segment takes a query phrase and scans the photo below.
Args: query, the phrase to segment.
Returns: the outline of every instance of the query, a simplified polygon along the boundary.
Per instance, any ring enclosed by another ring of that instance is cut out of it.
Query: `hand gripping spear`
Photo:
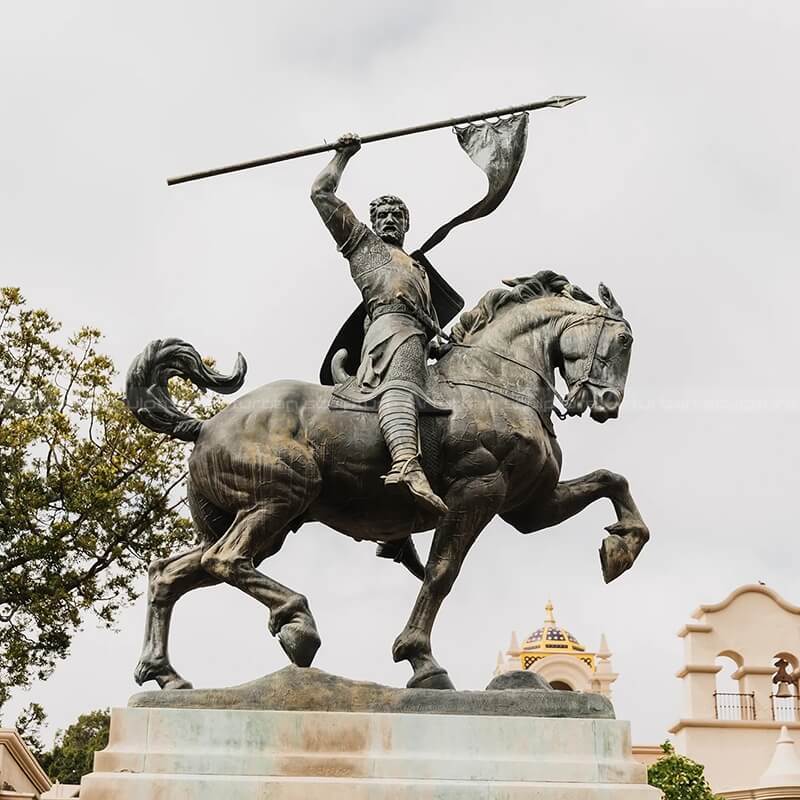
[[[546,100],[438,121],[361,137],[360,142],[364,144],[452,126],[544,108],[563,108],[585,98],[583,96],[555,96]],[[338,145],[334,142],[239,163],[199,172],[168,178],[166,182],[169,186],[285,161],[334,150]]]

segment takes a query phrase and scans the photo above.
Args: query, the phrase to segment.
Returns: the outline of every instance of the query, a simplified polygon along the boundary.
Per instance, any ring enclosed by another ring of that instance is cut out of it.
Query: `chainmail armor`
[[[407,380],[424,389],[426,384],[426,360],[424,340],[422,336],[412,336],[400,345],[393,356],[386,374],[386,381],[397,380]]]

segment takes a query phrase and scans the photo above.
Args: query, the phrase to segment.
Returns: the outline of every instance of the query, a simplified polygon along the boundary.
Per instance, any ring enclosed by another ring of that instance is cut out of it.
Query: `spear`
[[[585,98],[582,96],[555,96],[546,100],[458,117],[364,136],[359,139],[364,144],[449,127],[532,110],[547,108],[563,108]],[[266,157],[189,174],[168,178],[166,184],[170,186],[215,176],[331,151],[338,147],[334,142]]]

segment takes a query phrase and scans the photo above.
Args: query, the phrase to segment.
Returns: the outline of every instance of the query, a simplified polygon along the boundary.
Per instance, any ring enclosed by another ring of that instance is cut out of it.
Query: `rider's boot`
[[[412,574],[421,580],[424,578],[424,568],[411,537],[410,536],[404,539],[378,543],[376,554],[379,558],[391,559],[397,563],[404,565]]]
[[[386,391],[381,397],[378,410],[379,424],[392,458],[392,467],[384,479],[385,485],[402,484],[410,491],[418,505],[430,512],[441,515],[448,510],[446,505],[433,491],[418,459],[419,454],[418,424],[415,398],[412,393],[404,389],[393,388]]]

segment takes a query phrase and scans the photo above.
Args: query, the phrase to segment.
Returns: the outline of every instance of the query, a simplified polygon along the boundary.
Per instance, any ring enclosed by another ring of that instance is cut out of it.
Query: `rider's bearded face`
[[[402,207],[396,204],[380,204],[375,210],[374,215],[373,228],[375,232],[382,240],[400,247],[403,243],[408,226],[406,216]]]

